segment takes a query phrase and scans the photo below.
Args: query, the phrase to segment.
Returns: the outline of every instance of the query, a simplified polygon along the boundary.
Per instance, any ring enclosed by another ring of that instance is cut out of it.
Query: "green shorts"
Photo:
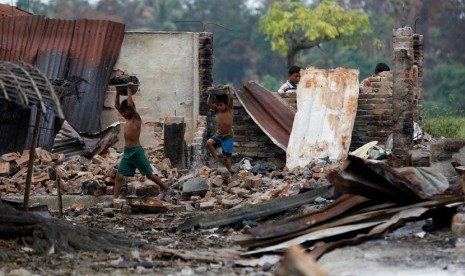
[[[125,176],[134,176],[136,167],[142,175],[152,174],[153,170],[142,146],[138,146],[136,147],[128,148],[124,148],[123,156],[119,165],[118,170],[118,174],[122,174]]]

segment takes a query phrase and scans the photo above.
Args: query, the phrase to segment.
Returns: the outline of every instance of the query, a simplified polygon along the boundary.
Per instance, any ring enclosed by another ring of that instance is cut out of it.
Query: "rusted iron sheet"
[[[243,87],[236,91],[237,97],[245,109],[254,121],[275,144],[284,150],[286,150],[291,132],[294,119],[295,113],[288,103],[283,100],[275,93],[271,92],[254,82],[250,81],[245,83]]]
[[[454,196],[442,196],[435,200],[427,201],[405,206],[397,206],[386,208],[372,208],[376,210],[364,212],[359,212],[338,218],[316,226],[297,232],[269,239],[248,239],[236,240],[236,242],[248,247],[258,247],[274,245],[283,242],[283,244],[290,239],[322,230],[346,225],[377,220],[382,220],[396,213],[406,210],[416,208],[425,208],[429,209],[463,201],[462,195],[456,195]],[[287,225],[283,225],[280,227],[288,227]]]
[[[354,245],[359,244],[369,239],[374,238],[380,235],[390,229],[395,227],[399,225],[403,225],[405,222],[417,220],[426,212],[430,209],[421,207],[417,207],[400,211],[396,214],[389,220],[375,227],[365,234],[360,234],[352,238],[339,240],[316,245],[315,249],[311,251],[310,255],[318,260],[322,256],[332,250],[349,245]]]
[[[327,70],[311,67],[301,72],[301,77],[297,93],[297,111],[293,125],[286,154],[286,164],[288,168],[292,169],[298,166],[303,167],[309,164],[312,160],[329,157],[330,160],[342,160],[347,157],[358,103],[359,83],[359,70],[347,68],[339,68]]]
[[[329,186],[324,186],[307,192],[296,195],[247,206],[239,208],[231,209],[225,211],[217,214],[211,214],[203,215],[187,219],[186,221],[177,227],[178,230],[183,231],[198,227],[203,228],[209,228],[227,225],[243,221],[244,220],[255,219],[264,217],[298,207],[304,204],[307,204],[313,202],[315,198],[328,196],[329,190]]]
[[[449,184],[447,178],[440,174],[432,172],[427,168],[417,168],[411,167],[395,169],[384,163],[380,162],[375,162],[350,155],[345,162],[341,173],[335,172],[331,172],[327,177],[331,184],[344,193],[348,193],[357,194],[374,199],[378,199],[392,202],[403,203],[408,203],[431,199],[434,196],[440,194],[449,188]]]
[[[62,106],[66,120],[79,132],[95,133],[100,131],[100,118],[106,92],[107,84],[121,47],[124,35],[124,24],[103,20],[90,20],[86,19],[72,20],[49,19],[39,16],[23,16],[19,17],[0,17],[0,60],[9,61],[23,60],[37,67],[50,79],[66,79],[70,77],[80,77],[88,82],[80,84],[79,91],[81,92],[79,102],[75,96],[62,99]],[[42,131],[39,146],[50,149],[54,135],[54,129],[47,127]],[[11,140],[15,138],[14,130],[9,133],[5,133]]]
[[[8,16],[28,16],[32,15],[32,14],[26,11],[20,9],[14,6],[7,5],[3,4],[0,4],[0,15],[1,17]]]
[[[370,200],[362,196],[348,195],[342,195],[329,206],[321,211],[306,215],[276,222],[268,223],[249,229],[249,231],[256,239],[263,239],[282,236],[297,232],[311,227],[336,217]]]
[[[91,157],[101,153],[107,149],[118,141],[118,135],[120,131],[120,123],[118,122],[106,128],[102,131],[94,134],[79,133],[65,120],[61,129],[54,139],[54,144],[52,150],[53,153],[61,153],[65,154],[65,160],[69,160],[73,156],[80,156]]]
[[[304,235],[301,235],[287,241],[270,246],[246,252],[241,255],[254,255],[254,254],[267,252],[280,250],[288,248],[292,246],[299,245],[305,242],[320,240],[326,238],[340,235],[358,231],[365,229],[371,228],[382,223],[386,221],[382,219],[374,221],[358,223],[327,228],[314,231]]]

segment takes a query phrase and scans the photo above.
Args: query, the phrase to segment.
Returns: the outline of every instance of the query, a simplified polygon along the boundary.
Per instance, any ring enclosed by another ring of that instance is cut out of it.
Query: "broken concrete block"
[[[38,159],[47,164],[49,164],[53,162],[52,157],[50,153],[46,150],[41,148],[36,148],[35,151]]]
[[[126,205],[127,203],[128,202],[124,199],[113,199],[113,208],[118,209],[122,209],[123,205]]]
[[[201,202],[199,206],[200,209],[203,210],[210,210],[214,209],[214,208],[216,204],[216,200],[209,200],[205,202]]]
[[[217,187],[221,187],[224,183],[224,181],[223,178],[219,175],[215,175],[217,176],[213,176],[210,180],[210,182],[213,186]]]
[[[208,178],[211,170],[209,167],[205,166],[204,166],[200,168],[199,171],[199,176],[201,176],[207,178]]]
[[[131,206],[127,204],[123,205],[122,209],[122,213],[125,214],[131,214]]]
[[[227,209],[231,208],[238,205],[242,202],[242,200],[237,198],[235,199],[229,199],[223,198],[221,201],[222,206]]]
[[[0,160],[0,176],[8,176],[10,172],[10,163],[8,162],[1,162]]]
[[[257,188],[262,185],[262,178],[258,176],[250,176],[246,178],[245,183],[246,181],[246,186],[253,187],[253,188]]]
[[[2,155],[0,158],[2,160],[6,162],[9,162],[14,161],[19,158],[20,158],[19,154],[15,152],[10,152],[12,153],[7,153]]]
[[[105,158],[99,155],[94,155],[92,158],[92,162],[96,164],[101,164],[105,162]]]
[[[229,190],[230,189],[234,187],[238,187],[241,183],[241,182],[237,180],[233,180],[235,181],[231,181],[227,186]]]
[[[459,212],[453,216],[452,221],[451,229],[454,234],[458,237],[465,237],[465,213],[463,213]]]
[[[27,150],[24,150],[23,153],[20,158],[16,159],[15,160],[16,163],[20,166],[21,166],[21,167],[26,165],[29,160],[29,152],[31,151]]]
[[[62,153],[51,153],[51,157],[53,161],[57,164],[61,164],[64,160],[65,159],[65,155]]]
[[[242,171],[239,171],[237,175],[238,177],[241,181],[245,181],[246,178],[250,175],[251,175],[251,173],[245,170],[240,170]]]
[[[182,197],[185,198],[189,198],[193,195],[196,195],[205,196],[210,187],[209,186],[206,179],[203,177],[198,177],[190,179],[183,185],[182,193]]]
[[[43,172],[38,175],[34,175],[32,178],[32,183],[36,184],[37,183],[43,182],[51,179],[50,178],[50,177],[48,173],[44,172]]]

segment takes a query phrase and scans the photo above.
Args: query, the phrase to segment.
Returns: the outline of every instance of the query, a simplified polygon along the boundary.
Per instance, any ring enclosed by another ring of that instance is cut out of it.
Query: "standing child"
[[[231,172],[231,157],[233,150],[233,132],[232,128],[233,118],[233,89],[229,86],[225,86],[222,88],[228,90],[228,95],[216,95],[216,104],[212,104],[211,95],[208,96],[207,105],[217,114],[218,128],[216,132],[207,142],[207,147],[210,153],[214,159],[214,163],[218,162],[218,157],[215,152],[215,147],[221,145],[222,150],[222,154],[224,158],[226,167]]]
[[[170,188],[160,180],[157,176],[153,174],[153,170],[146,156],[143,148],[140,144],[139,140],[142,122],[139,114],[136,110],[132,97],[131,89],[133,84],[128,82],[127,87],[127,98],[120,103],[120,98],[119,93],[116,94],[115,101],[115,107],[122,116],[127,120],[124,129],[124,134],[125,146],[122,159],[119,165],[114,188],[114,199],[118,199],[124,176],[134,176],[136,167],[142,175],[145,175],[159,186],[162,191],[167,192]]]

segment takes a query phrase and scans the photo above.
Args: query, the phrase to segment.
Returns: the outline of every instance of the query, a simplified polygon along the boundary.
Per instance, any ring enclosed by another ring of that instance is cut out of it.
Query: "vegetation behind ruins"
[[[277,90],[279,84],[286,79],[286,59],[277,52],[272,51],[270,43],[260,31],[259,22],[275,1],[271,0],[133,0],[52,0],[48,1],[32,0],[18,0],[18,6],[33,13],[53,18],[76,19],[81,17],[112,20],[125,23],[128,31],[138,30],[153,31],[206,31],[214,33],[214,78],[216,83],[231,83],[238,87],[246,80],[257,80],[270,90]],[[345,0],[323,0],[330,2],[334,1],[348,10],[355,10],[368,15],[370,19],[371,34],[359,35],[357,46],[340,40],[320,43],[308,49],[301,50],[296,57],[296,63],[304,67],[310,65],[322,68],[334,68],[340,66],[346,66],[360,69],[360,80],[374,73],[373,69],[376,63],[385,62],[392,66],[392,29],[404,26],[410,26],[424,37],[425,64],[423,82],[423,95],[428,107],[436,105],[454,112],[454,116],[462,116],[465,109],[464,89],[465,85],[465,36],[462,29],[465,24],[465,3],[461,0]],[[439,120],[438,116],[443,114],[433,117],[427,117],[427,126],[446,124],[447,121],[433,123],[429,120]],[[321,1],[300,0],[306,5],[315,8]],[[443,120],[458,121],[455,117],[448,117]]]

